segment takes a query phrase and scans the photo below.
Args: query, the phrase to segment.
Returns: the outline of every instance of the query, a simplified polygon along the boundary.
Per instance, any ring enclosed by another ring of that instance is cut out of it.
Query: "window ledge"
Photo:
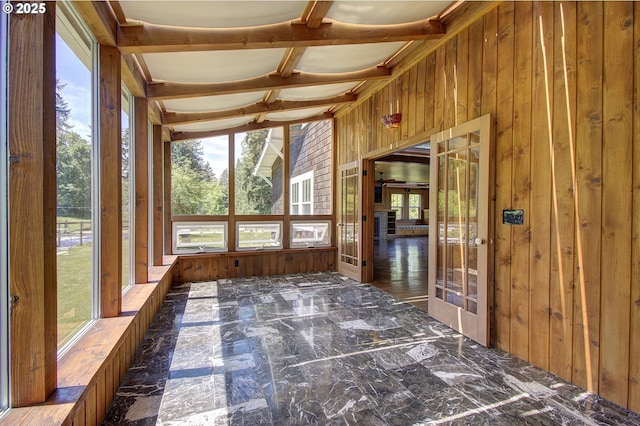
[[[87,332],[58,362],[58,387],[46,402],[41,405],[19,408],[11,408],[1,420],[0,424],[51,425],[73,424],[76,417],[87,418],[87,424],[100,423],[114,395],[130,364],[147,329],[164,298],[164,294],[172,282],[172,270],[176,263],[178,256],[165,256],[163,260],[164,265],[149,268],[149,283],[133,285],[123,296],[122,305],[122,313],[119,317],[98,319]],[[90,398],[92,403],[84,404]],[[119,376],[120,380],[113,380]],[[96,420],[90,421],[93,416]]]

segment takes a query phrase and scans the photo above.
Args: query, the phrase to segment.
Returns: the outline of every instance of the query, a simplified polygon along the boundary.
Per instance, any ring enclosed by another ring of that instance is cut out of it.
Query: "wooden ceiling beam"
[[[171,132],[171,141],[197,140],[216,136],[227,135],[231,133],[237,133],[248,132],[267,128],[282,127],[282,126],[319,121],[333,118],[333,114],[329,113],[324,113],[302,119],[290,121],[265,121],[261,123],[252,122],[242,126],[212,131],[188,132]]]
[[[76,9],[93,34],[101,45],[116,46],[118,22],[114,12],[110,7],[109,3],[100,1],[101,2],[75,0],[73,4]]]
[[[333,1],[313,1],[312,5],[307,14],[305,9],[305,16],[303,16],[303,21],[305,21],[308,28],[313,28],[311,29],[319,28],[322,22],[333,3]]]
[[[264,91],[276,89],[323,85],[375,79],[385,79],[391,77],[391,71],[385,67],[373,67],[362,71],[334,74],[322,74],[300,73],[294,74],[287,78],[277,75],[269,75],[241,81],[217,83],[186,83],[168,82],[147,84],[145,96],[149,99],[174,99],[226,94],[241,93],[253,91]]]
[[[357,96],[350,94],[325,99],[306,101],[286,101],[278,100],[272,103],[267,103],[261,102],[250,106],[220,111],[180,113],[172,112],[165,112],[163,116],[162,125],[174,125],[229,118],[247,116],[257,114],[265,114],[274,112],[291,111],[310,108],[353,102],[357,100]]]
[[[445,26],[437,19],[433,18],[410,23],[391,25],[358,25],[335,22],[323,23],[317,28],[309,28],[305,22],[283,23],[255,27],[235,28],[187,28],[148,24],[119,26],[117,34],[118,47],[123,54],[136,53],[152,53],[252,49],[301,47],[391,42],[440,38],[445,34]]]

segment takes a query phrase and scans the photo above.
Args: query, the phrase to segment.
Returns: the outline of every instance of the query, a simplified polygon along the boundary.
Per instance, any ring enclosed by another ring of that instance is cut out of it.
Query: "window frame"
[[[129,153],[128,157],[129,177],[129,195],[128,199],[129,215],[129,236],[128,240],[129,250],[129,255],[128,260],[129,266],[128,283],[122,283],[122,291],[125,292],[135,284],[135,197],[135,152],[134,148],[135,128],[135,111],[134,107],[135,99],[127,87],[122,82],[121,87],[121,92],[122,106],[121,111],[126,113],[128,117],[129,139]],[[124,111],[125,100],[128,107],[128,111]],[[121,122],[121,134],[124,129]],[[124,219],[122,224],[124,227]]]
[[[172,223],[172,252],[174,255],[183,254],[210,253],[228,252],[228,221],[177,221]],[[179,241],[178,237],[179,227],[184,226],[200,227],[213,226],[218,226],[223,225],[223,248],[212,248],[214,247],[203,248],[194,246],[191,250],[187,249],[178,251],[179,249],[178,245]]]
[[[314,199],[313,195],[314,191],[314,170],[290,178],[290,211],[292,215],[314,215]],[[309,182],[309,199],[305,201],[304,194],[305,196],[305,183]],[[309,206],[309,212],[304,211],[305,206]],[[296,189],[294,192],[294,185]],[[294,206],[296,211],[294,213]]]
[[[406,210],[405,206],[406,202],[405,198],[407,193],[399,191],[390,191],[389,200],[389,206],[390,210],[396,211],[396,220],[404,220],[404,214]],[[393,200],[395,195],[399,195],[402,201],[402,205],[398,206],[394,205]]]
[[[278,250],[283,248],[283,235],[284,225],[283,221],[279,220],[272,220],[256,221],[250,220],[252,221],[237,221],[235,224],[235,247],[236,251],[274,250]],[[265,246],[265,244],[259,245],[255,245],[248,247],[240,247],[240,227],[244,225],[258,226],[261,225],[279,225],[278,238],[278,245]]]
[[[0,164],[4,165],[0,174],[0,414],[10,406],[9,381],[9,316],[8,243],[9,239],[8,230],[8,206],[6,201],[8,197],[8,151],[7,146],[8,138],[8,39],[9,15],[2,13],[0,17],[0,65],[0,103],[2,107],[0,111]]]
[[[290,248],[294,249],[305,248],[327,247],[331,246],[332,237],[331,232],[332,224],[331,226],[332,220],[290,220]],[[323,233],[323,240],[325,239],[329,242],[325,243],[319,242],[311,245],[307,244],[303,245],[294,241],[294,226],[306,225],[305,224],[310,226],[319,224],[326,225],[326,237]]]
[[[101,254],[100,245],[100,188],[99,169],[100,165],[99,110],[99,97],[98,90],[100,81],[99,60],[100,45],[73,5],[66,1],[60,1],[55,4],[56,9],[56,24],[61,21],[62,25],[56,25],[56,34],[66,43],[67,42],[60,33],[60,27],[64,27],[63,32],[72,38],[73,45],[67,44],[74,54],[86,65],[90,65],[91,97],[91,185],[91,194],[92,258],[91,296],[91,312],[90,319],[71,336],[61,347],[58,342],[57,360],[61,359],[84,335],[95,323],[100,318],[100,258]],[[75,48],[81,50],[88,58],[77,55]]]
[[[423,194],[415,192],[414,193],[408,192],[407,195],[407,220],[411,220],[418,221],[422,220]],[[412,205],[411,200],[412,196],[416,196],[420,199],[418,205]],[[417,210],[418,214],[418,218],[411,218],[411,210]]]

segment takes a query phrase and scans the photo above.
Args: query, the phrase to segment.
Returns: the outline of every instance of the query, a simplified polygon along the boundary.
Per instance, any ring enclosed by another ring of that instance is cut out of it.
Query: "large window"
[[[396,188],[396,191],[390,193],[390,209],[396,211],[396,219],[399,220],[422,221],[423,217],[422,213],[423,207],[423,202],[425,195],[424,191],[419,189],[415,192],[411,189],[403,189],[399,192]]]
[[[332,213],[332,148],[333,144],[332,125],[330,120],[320,121],[294,125],[290,126],[290,149],[289,162],[290,184],[290,214],[295,215],[328,215]]]
[[[390,197],[391,201],[390,202],[390,206],[391,210],[396,210],[396,219],[403,219],[404,208],[405,198],[405,193],[391,193]]]
[[[331,245],[333,162],[332,120],[321,121],[233,134],[231,138],[224,136],[195,141],[172,142],[172,180],[171,185],[173,232],[173,253],[198,253],[214,251],[317,247]],[[286,151],[288,137],[289,160],[285,165]],[[289,236],[288,241],[282,240],[285,235]],[[229,178],[235,179],[230,186]]]
[[[122,88],[121,115],[121,135],[122,163],[121,168],[122,172],[121,176],[122,182],[122,287],[125,289],[134,282],[133,275],[133,252],[132,247],[133,237],[133,203],[132,199],[135,192],[132,185],[133,167],[133,152],[131,143],[133,132],[131,117],[133,116],[133,98],[125,87]]]
[[[422,194],[416,193],[408,193],[408,220],[421,220],[422,200]]]
[[[283,127],[279,127],[254,132],[235,134],[235,214],[240,215],[260,215],[283,214]]]
[[[171,199],[171,209],[173,215],[227,215],[229,211],[229,173],[228,169],[229,149],[229,141],[227,136],[197,140],[172,142]]]
[[[7,90],[8,74],[7,70],[8,46],[8,14],[0,14],[0,165],[0,221],[0,413],[9,407],[9,398],[8,329],[9,318],[8,311],[8,238],[7,232],[8,226],[8,214],[6,201],[8,197],[7,182],[8,162],[7,119],[7,100],[8,94]]]
[[[95,141],[94,101],[96,44],[68,3],[58,2],[56,17],[56,86],[57,220],[56,230],[58,290],[58,349],[62,348],[73,340],[97,314],[97,293],[95,283],[97,266],[96,229],[98,209],[94,208],[97,198],[95,175],[97,148]]]

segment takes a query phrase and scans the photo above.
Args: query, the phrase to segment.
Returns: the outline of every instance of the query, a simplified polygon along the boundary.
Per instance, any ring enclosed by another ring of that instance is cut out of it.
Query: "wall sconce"
[[[395,88],[396,82],[388,84],[389,98],[389,109],[390,113],[382,116],[381,120],[385,127],[390,130],[393,130],[398,128],[400,124],[402,116],[399,110],[399,99],[394,92],[396,92]],[[395,104],[395,110],[394,107],[394,102]]]

